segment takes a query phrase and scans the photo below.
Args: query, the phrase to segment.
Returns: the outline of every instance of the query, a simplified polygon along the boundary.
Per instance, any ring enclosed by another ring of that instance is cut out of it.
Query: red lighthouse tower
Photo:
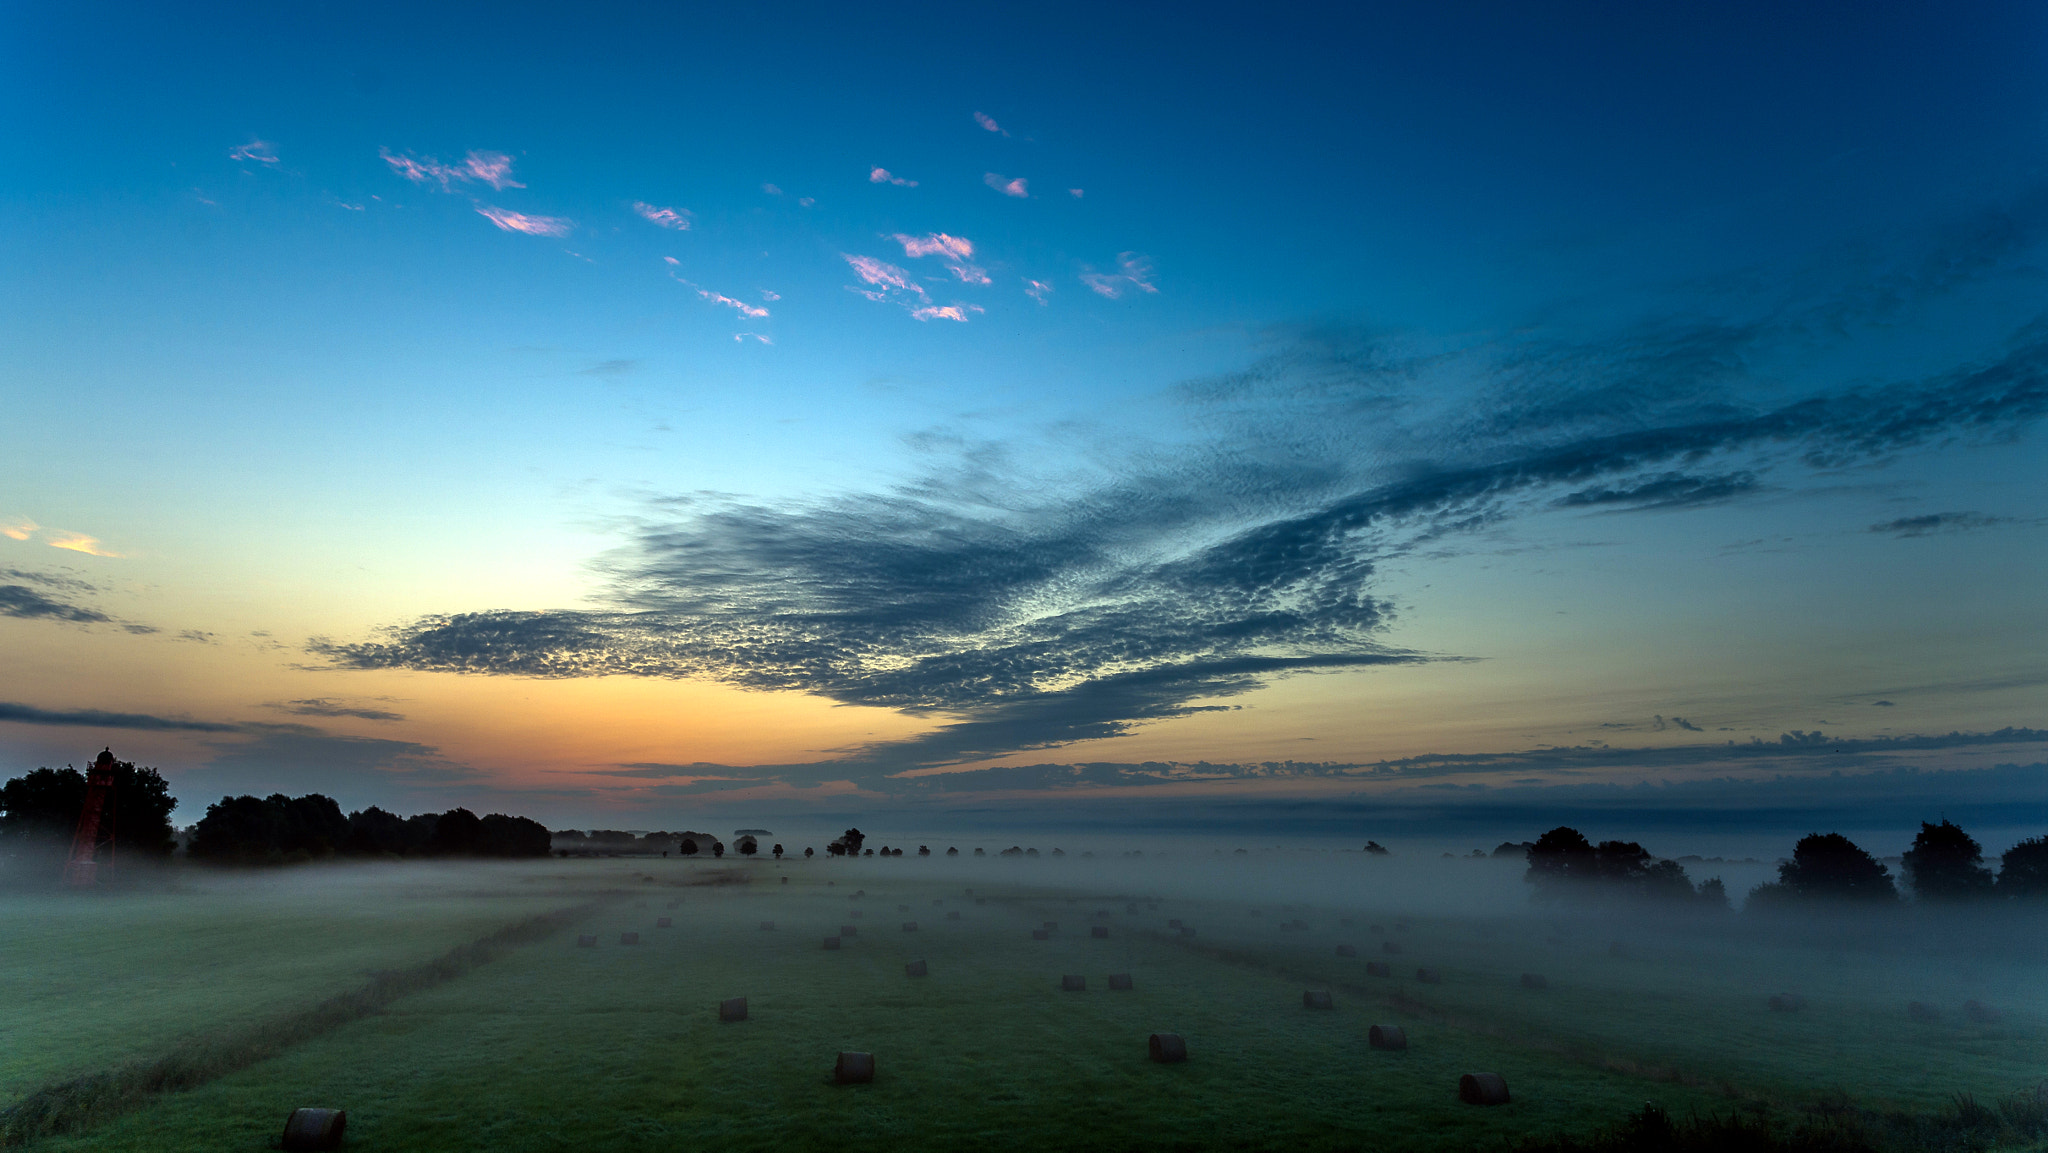
[[[108,747],[103,750],[89,768],[85,798],[65,872],[66,883],[75,887],[89,887],[96,883],[100,850],[105,847],[108,866],[112,866],[115,836],[115,784],[116,762]]]

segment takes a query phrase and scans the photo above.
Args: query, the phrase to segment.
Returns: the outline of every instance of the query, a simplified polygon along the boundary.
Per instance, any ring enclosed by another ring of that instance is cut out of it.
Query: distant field
[[[1680,1114],[1762,1099],[1790,1107],[1839,1090],[1869,1105],[1931,1107],[1959,1090],[1995,1097],[2046,1078],[2040,958],[1930,962],[1927,941],[1896,949],[1866,941],[1841,951],[1493,916],[1427,918],[1329,898],[1296,904],[1175,898],[1127,912],[1152,886],[1026,884],[1034,864],[954,876],[941,862],[745,864],[751,884],[703,886],[712,869],[678,862],[599,860],[452,874],[394,872],[369,893],[309,871],[234,893],[34,907],[51,926],[29,941],[13,934],[22,905],[7,903],[6,980],[24,989],[67,968],[54,946],[96,942],[88,988],[118,989],[101,1000],[0,997],[9,1097],[50,1076],[69,1075],[349,986],[370,969],[404,964],[539,910],[604,900],[580,931],[599,934],[598,948],[578,948],[569,929],[197,1089],[164,1097],[81,1138],[44,1138],[39,1149],[265,1150],[295,1104],[349,1108],[351,1148],[361,1150],[959,1148],[1489,1149],[1522,1134],[1587,1131],[1653,1099]],[[1458,1074],[1503,1073],[1514,1103],[1481,1109],[1455,1100]],[[839,1049],[875,1052],[877,1082],[843,1089],[829,1083]],[[1147,1033],[1180,1032],[1192,1056],[1178,1067],[1146,1061]],[[145,927],[148,944],[124,955],[94,905]],[[1367,1048],[1371,1023],[1403,1024],[1413,1047],[1400,1055]],[[1993,1026],[1962,1019],[1963,998],[1998,1004],[2005,1018]],[[1805,994],[1804,1012],[1771,1014],[1762,1002],[1778,990]],[[750,1020],[720,1025],[718,1000],[748,996]],[[1943,1006],[1942,1022],[1907,1021],[1907,999]],[[1304,1010],[1304,988],[1333,989],[1335,1012]],[[820,945],[842,923],[861,928],[837,953]],[[1108,992],[1111,972],[1131,972],[1135,991]],[[1548,990],[1520,989],[1521,971],[1544,972]],[[1059,991],[1066,973],[1086,975],[1086,993]],[[1442,969],[1441,985],[1414,980],[1423,965]],[[905,977],[909,959],[927,960],[930,977]],[[1365,975],[1375,959],[1394,966],[1390,980]],[[1196,927],[1192,940],[1168,930],[1168,917]],[[1042,942],[1028,931],[1050,919],[1060,927]]]

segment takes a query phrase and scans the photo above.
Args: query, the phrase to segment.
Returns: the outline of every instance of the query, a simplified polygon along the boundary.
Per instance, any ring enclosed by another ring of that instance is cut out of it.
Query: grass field
[[[341,991],[373,970],[410,964],[529,914],[594,902],[582,922],[186,1092],[164,1094],[83,1134],[42,1137],[43,1149],[267,1149],[294,1105],[347,1107],[355,1150],[752,1149],[1493,1148],[1524,1135],[1587,1131],[1653,1099],[1680,1115],[1763,1101],[1790,1108],[1836,1093],[1875,1107],[1931,1108],[1958,1091],[1997,1097],[2048,1078],[2039,934],[1962,952],[1952,936],[1762,941],[1736,933],[1506,915],[1424,916],[1390,901],[1349,900],[1323,878],[1286,906],[1253,893],[1215,899],[1184,872],[1083,874],[1019,862],[917,862],[749,863],[723,873],[675,862],[602,860],[469,870],[313,870],[161,896],[73,902],[4,898],[6,990],[68,989],[0,1000],[8,1097]],[[1515,1100],[1489,1109],[1457,1102],[1458,1075],[1501,1072]],[[876,1053],[873,1085],[832,1086],[832,1059],[842,1048]],[[1183,1034],[1190,1061],[1165,1067],[1146,1060],[1146,1035],[1158,1030]],[[1412,1047],[1403,1054],[1370,1050],[1365,1031],[1374,1022],[1404,1025]],[[1959,1008],[1966,997],[1999,1006],[1999,1023],[1968,1022]],[[1779,990],[1807,996],[1804,1012],[1770,1013],[1763,1000]],[[747,996],[750,1020],[721,1025],[717,1002]],[[1942,1006],[1941,1022],[1907,1020],[1907,999]],[[1333,990],[1335,1012],[1303,1009],[1307,988]],[[860,930],[832,953],[820,941],[846,923]],[[1132,973],[1134,991],[1107,992],[1107,975]],[[1544,972],[1549,989],[1520,989],[1522,971]],[[1086,976],[1086,993],[1060,991],[1067,973]],[[1418,984],[1417,966],[1440,968],[1442,984]],[[906,977],[909,959],[928,961],[929,977]],[[1391,979],[1365,975],[1375,959],[1393,966]],[[1172,917],[1198,930],[1190,939],[1166,927]]]

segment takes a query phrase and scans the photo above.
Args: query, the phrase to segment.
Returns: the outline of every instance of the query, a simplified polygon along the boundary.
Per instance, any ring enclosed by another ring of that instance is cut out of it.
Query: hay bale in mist
[[[1509,1103],[1510,1098],[1507,1086],[1503,1078],[1498,1073],[1480,1073],[1476,1074],[1465,1074],[1460,1077],[1458,1095],[1462,1102],[1474,1105],[1497,1105]]]
[[[295,1109],[289,1116],[280,1142],[282,1150],[295,1151],[333,1150],[340,1148],[346,1131],[347,1116],[345,1110],[303,1107]]]
[[[1525,973],[1520,974],[1520,986],[1525,989],[1536,990],[1542,990],[1547,989],[1547,981],[1544,975],[1536,973]]]
[[[946,919],[954,921],[962,920],[962,913],[956,910],[947,912]]]
[[[1391,968],[1389,964],[1384,962],[1368,962],[1366,967],[1368,976],[1386,978],[1391,978]]]
[[[1336,945],[1335,954],[1340,957],[1356,957],[1357,952],[1355,947],[1347,944]]]
[[[1184,938],[1192,938],[1196,936],[1196,931],[1193,927],[1187,926],[1182,926],[1178,931],[1178,935]]]
[[[1302,995],[1302,1001],[1304,1009],[1319,1010],[1331,1010],[1335,1008],[1332,994],[1326,990],[1305,990]]]
[[[1624,945],[1620,941],[1610,942],[1608,950],[1608,956],[1616,958],[1622,958],[1627,955],[1627,951]]]
[[[822,946],[824,950],[831,951],[838,951],[841,947],[841,938],[834,936],[824,937]]]
[[[1160,1063],[1178,1063],[1185,1062],[1187,1058],[1187,1048],[1184,1040],[1179,1035],[1170,1033],[1152,1033],[1147,1040],[1150,1060]]]
[[[1370,1048],[1376,1050],[1401,1051],[1406,1049],[1408,1045],[1404,1030],[1401,1026],[1385,1025],[1374,1025],[1369,1028],[1368,1039]]]
[[[657,919],[656,927],[664,929],[673,927],[673,923],[672,918],[664,916]]]
[[[636,932],[625,932],[620,935],[620,944],[626,946],[636,946],[639,942],[639,934]]]
[[[780,877],[780,883],[785,885],[789,883],[790,879],[787,875]]]
[[[1806,1000],[1802,995],[1790,993],[1781,993],[1768,998],[1768,1006],[1772,1011],[1781,1012],[1797,1012],[1804,1009],[1806,1005]]]
[[[1112,991],[1130,991],[1134,989],[1133,980],[1131,974],[1110,974],[1108,978],[1108,988]]]
[[[578,935],[577,942],[578,947],[583,947],[588,948],[597,946],[597,935],[593,934]]]
[[[901,926],[902,932],[914,932],[918,931],[918,922],[914,921],[904,921]]]
[[[1430,984],[1442,984],[1442,971],[1432,968],[1424,967],[1416,969],[1416,979],[1419,983]]]
[[[1049,940],[1050,934],[1047,930],[1041,929],[1033,929],[1031,931],[1032,939],[1040,941]]]
[[[875,1059],[871,1053],[843,1051],[838,1054],[834,1074],[835,1084],[871,1083],[875,1075]]]
[[[747,998],[743,997],[723,999],[719,1007],[719,1021],[724,1022],[733,1022],[744,1021],[748,1019],[748,1007]]]
[[[1383,942],[1382,948],[1384,952],[1388,954],[1399,954],[1403,952],[1403,946],[1398,942],[1390,940]]]
[[[1925,1023],[1938,1022],[1942,1016],[1941,1011],[1936,1007],[1930,1004],[1917,1001],[1910,1001],[1907,1007],[1908,1016],[1913,1020]]]
[[[843,925],[839,927],[839,937],[844,938],[857,936],[858,930],[856,926],[850,925]]]
[[[1091,938],[1096,939],[1106,939],[1110,936],[1108,926],[1091,926]]]
[[[759,931],[775,931],[776,923],[772,920],[767,920],[759,922]]]
[[[1973,1022],[1983,1024],[1995,1023],[2001,1020],[2002,1014],[1995,1008],[1974,1000],[1967,1000],[1963,1006],[1966,1017]]]
[[[928,976],[928,966],[925,960],[920,959],[908,962],[905,966],[906,977],[915,978],[920,978]]]
[[[1183,927],[1183,920],[1178,918],[1168,919],[1167,925],[1169,928],[1178,930]]]
[[[856,891],[850,898],[856,900],[864,898],[866,894],[864,889]]]
[[[1086,992],[1086,980],[1084,975],[1063,975],[1061,979],[1061,990],[1067,992]]]

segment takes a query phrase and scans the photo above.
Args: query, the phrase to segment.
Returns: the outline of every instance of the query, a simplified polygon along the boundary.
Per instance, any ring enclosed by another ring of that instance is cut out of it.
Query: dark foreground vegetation
[[[2010,1095],[1988,1106],[1971,1096],[1958,1094],[1947,1108],[1927,1114],[1870,1110],[1842,1100],[1824,1102],[1795,1114],[1759,1105],[1750,1109],[1675,1119],[1663,1107],[1649,1103],[1617,1124],[1588,1137],[1560,1136],[1517,1142],[1512,1153],[1930,1153],[1970,1153],[2025,1146],[2048,1137],[2048,1082],[2039,1089]]]

